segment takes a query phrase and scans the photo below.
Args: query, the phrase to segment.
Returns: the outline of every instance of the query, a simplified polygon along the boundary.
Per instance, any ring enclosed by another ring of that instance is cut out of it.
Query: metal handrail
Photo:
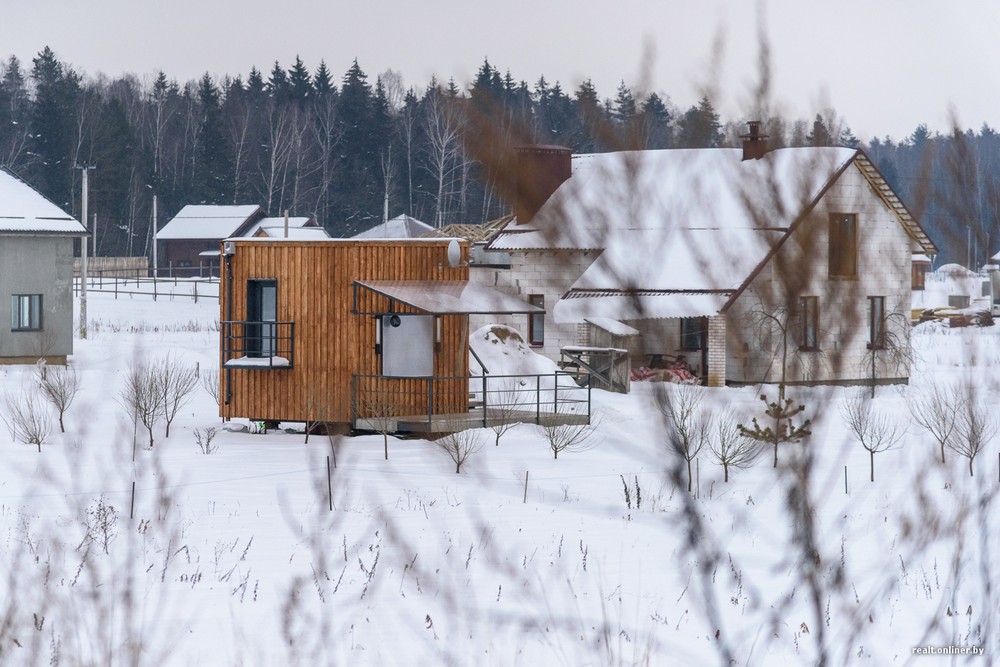
[[[295,322],[235,320],[220,321],[220,331],[223,344],[223,366],[229,368],[291,369],[295,362],[294,330]]]

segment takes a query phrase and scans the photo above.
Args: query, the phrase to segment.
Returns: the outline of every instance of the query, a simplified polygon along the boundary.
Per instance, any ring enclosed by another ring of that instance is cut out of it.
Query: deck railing
[[[558,371],[550,374],[508,375],[486,374],[471,377],[402,377],[367,375],[353,375],[351,390],[352,426],[366,430],[393,432],[401,430],[459,430],[463,428],[487,427],[499,423],[589,423],[591,411],[591,391],[590,374]]]
[[[294,322],[246,321],[222,321],[220,325],[223,344],[223,368],[288,369],[294,367]]]

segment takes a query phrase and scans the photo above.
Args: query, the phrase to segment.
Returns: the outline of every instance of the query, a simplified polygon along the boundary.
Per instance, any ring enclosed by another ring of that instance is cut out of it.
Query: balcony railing
[[[531,375],[485,375],[470,377],[427,377],[411,378],[365,375],[355,375],[352,379],[352,424],[356,429],[392,432],[446,432],[494,425],[498,423],[531,423],[549,426],[563,424],[589,424],[591,411],[591,386],[589,373],[556,372],[551,374]]]
[[[222,321],[221,326],[221,333],[223,344],[223,368],[280,369],[291,369],[294,365],[294,322],[244,321]]]

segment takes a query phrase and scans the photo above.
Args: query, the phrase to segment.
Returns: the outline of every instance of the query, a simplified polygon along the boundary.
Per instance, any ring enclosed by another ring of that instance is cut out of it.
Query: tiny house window
[[[705,331],[704,318],[682,318],[680,322],[680,348],[684,350],[699,350],[704,348],[704,335]]]
[[[829,278],[857,278],[857,253],[858,249],[857,218],[856,214],[835,213],[830,215],[829,224]]]
[[[886,338],[885,323],[885,296],[868,296],[869,306],[867,332],[867,345],[868,349],[885,349]]]
[[[528,332],[529,344],[533,346],[540,346],[544,345],[544,313],[536,313],[528,315]],[[540,294],[532,294],[528,296],[529,304],[540,308],[544,308],[544,296]]]
[[[818,301],[818,297],[812,296],[800,297],[799,306],[800,332],[800,350],[813,351],[818,350],[818,326],[819,320]]]
[[[277,328],[275,324],[269,324],[277,321],[277,280],[247,280],[247,318],[245,347],[246,355],[253,357],[270,357],[275,355]]]
[[[21,294],[11,296],[11,331],[36,331],[42,329],[42,294]]]

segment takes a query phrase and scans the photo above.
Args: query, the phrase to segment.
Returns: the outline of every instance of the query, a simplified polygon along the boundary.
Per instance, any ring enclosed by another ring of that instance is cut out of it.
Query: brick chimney
[[[558,187],[572,175],[572,150],[566,147],[550,145],[525,145],[516,148],[516,187],[514,207],[514,213],[517,219],[517,224],[524,224],[530,221],[549,197],[553,194]]]
[[[768,148],[767,141],[768,135],[760,134],[761,121],[757,120],[747,121],[749,132],[741,136],[742,140],[743,155],[742,160],[761,159],[767,152]]]

